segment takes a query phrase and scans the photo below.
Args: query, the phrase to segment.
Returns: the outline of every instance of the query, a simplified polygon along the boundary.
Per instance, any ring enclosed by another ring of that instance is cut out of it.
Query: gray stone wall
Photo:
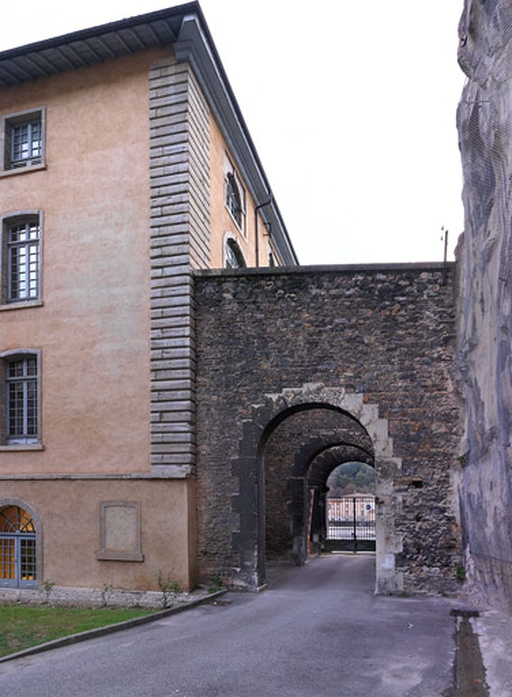
[[[241,492],[262,489],[264,477],[250,465],[250,454],[240,449],[252,432],[265,434],[266,424],[254,421],[257,406],[269,401],[278,406],[279,395],[318,383],[333,391],[342,390],[345,404],[361,404],[378,413],[372,438],[377,445],[386,420],[389,436],[381,451],[394,450],[379,466],[394,505],[381,518],[391,515],[399,546],[392,562],[403,577],[405,590],[453,590],[456,565],[460,562],[459,531],[453,496],[452,475],[458,469],[458,409],[451,378],[455,329],[454,268],[434,264],[375,267],[348,267],[200,272],[195,277],[197,350],[198,508],[199,570],[203,579],[217,573],[229,579],[251,556],[239,545],[243,520],[258,516],[258,511]],[[299,452],[307,443],[303,441],[283,446],[291,469],[292,451]],[[401,460],[401,468],[397,467],[391,456]],[[279,465],[269,460],[271,470]]]
[[[512,373],[511,369],[512,285],[510,203],[512,192],[511,176],[512,160],[512,83],[512,6],[508,0],[466,0],[460,26],[459,62],[468,79],[458,108],[458,126],[464,176],[465,233],[458,250],[461,270],[459,335],[459,364],[461,379],[461,395],[464,401],[464,436],[460,448],[464,468],[460,486],[462,519],[465,533],[465,551],[470,581],[489,598],[495,598],[512,610],[512,495],[510,479],[511,465]]]

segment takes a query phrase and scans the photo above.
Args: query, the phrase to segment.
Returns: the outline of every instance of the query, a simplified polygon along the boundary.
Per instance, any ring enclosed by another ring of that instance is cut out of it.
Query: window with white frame
[[[35,351],[9,352],[1,356],[1,374],[3,379],[2,400],[1,409],[3,413],[3,445],[29,445],[38,444],[40,440],[39,396],[40,368],[39,352]]]
[[[40,215],[31,213],[4,218],[3,222],[1,255],[2,259],[1,275],[2,279],[1,289],[2,289],[1,299],[2,303],[16,303],[40,299],[40,257],[41,235]]]
[[[38,109],[33,111],[13,115],[5,116],[2,123],[3,157],[3,170],[14,170],[44,164],[44,109]]]
[[[232,217],[240,231],[245,235],[245,222],[246,218],[245,197],[245,190],[240,180],[230,162],[228,161],[225,177],[225,204]]]

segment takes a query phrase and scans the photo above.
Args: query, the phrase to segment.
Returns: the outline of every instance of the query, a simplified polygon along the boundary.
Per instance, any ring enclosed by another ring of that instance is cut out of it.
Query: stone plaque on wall
[[[99,560],[136,561],[143,561],[143,555],[141,549],[140,504],[136,502],[110,501],[112,502],[100,502],[100,535],[101,547],[97,555]]]

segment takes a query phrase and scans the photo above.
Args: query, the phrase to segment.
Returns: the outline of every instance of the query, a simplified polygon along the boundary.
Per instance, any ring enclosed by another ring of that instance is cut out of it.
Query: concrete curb
[[[216,599],[226,594],[228,589],[212,593],[193,601],[184,603],[180,605],[122,622],[82,632],[64,637],[40,644],[18,652],[16,652],[0,658],[0,663],[70,645],[98,637],[125,630],[189,610]]]

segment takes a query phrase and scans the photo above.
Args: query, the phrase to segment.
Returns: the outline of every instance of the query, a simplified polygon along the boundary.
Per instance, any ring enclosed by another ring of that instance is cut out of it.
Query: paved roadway
[[[288,569],[261,594],[228,593],[218,604],[209,604],[135,628],[66,647],[0,664],[0,696],[5,697],[173,697],[279,697],[433,697],[440,695],[452,684],[454,649],[454,619],[449,615],[450,603],[445,599],[377,597],[373,594],[374,557],[369,555],[331,555],[313,560],[304,567]]]

